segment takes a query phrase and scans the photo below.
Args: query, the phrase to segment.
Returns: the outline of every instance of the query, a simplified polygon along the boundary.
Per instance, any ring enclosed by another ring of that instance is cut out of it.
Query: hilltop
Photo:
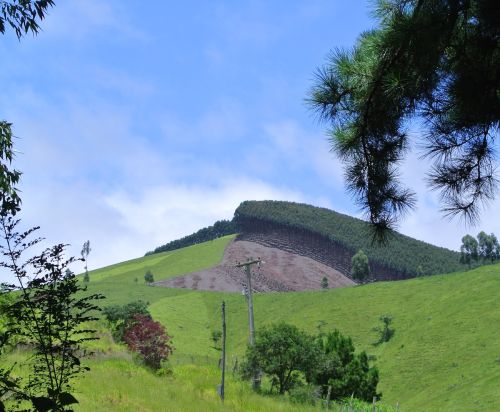
[[[327,209],[304,204],[280,201],[245,201],[235,211],[233,221],[219,221],[188,236],[168,243],[146,254],[146,256],[215,239],[227,234],[238,234],[227,248],[221,263],[217,267],[159,283],[164,286],[206,290],[237,291],[245,287],[245,276],[234,268],[235,263],[250,257],[262,257],[267,263],[256,274],[257,280],[254,286],[256,291],[284,291],[320,289],[321,279],[327,277],[330,287],[346,286],[355,283],[350,279],[351,257],[362,248],[370,260],[371,280],[396,280],[461,270],[465,268],[460,262],[460,255],[456,252],[420,241],[393,231],[384,244],[373,242],[371,227],[367,222]]]

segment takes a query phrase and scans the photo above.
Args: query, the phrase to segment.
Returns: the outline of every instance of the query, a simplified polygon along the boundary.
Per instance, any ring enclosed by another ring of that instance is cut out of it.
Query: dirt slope
[[[154,283],[161,286],[199,290],[230,291],[240,291],[246,286],[246,278],[243,269],[233,267],[238,262],[243,262],[250,258],[260,257],[265,263],[261,265],[260,270],[253,266],[252,286],[253,290],[259,292],[313,290],[321,288],[321,280],[326,275],[330,288],[353,285],[354,282],[336,270],[315,260],[275,248],[263,246],[257,243],[236,239],[227,246],[221,264],[213,268]]]

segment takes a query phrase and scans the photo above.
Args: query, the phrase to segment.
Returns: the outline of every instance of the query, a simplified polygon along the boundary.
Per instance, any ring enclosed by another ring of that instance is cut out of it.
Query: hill
[[[158,247],[146,256],[198,244],[224,236],[239,233],[237,240],[250,242],[313,259],[331,268],[345,276],[350,276],[351,258],[361,248],[369,257],[372,280],[393,280],[410,278],[418,276],[450,272],[467,269],[460,262],[459,253],[408,237],[392,230],[386,244],[373,243],[372,228],[367,222],[327,209],[304,204],[280,201],[244,201],[236,210],[232,221],[218,221],[213,225],[199,230],[192,234]],[[190,279],[184,279],[184,284],[199,283]],[[274,290],[290,290],[285,286]],[[223,286],[215,289],[226,290]]]
[[[351,258],[361,248],[369,258],[372,275],[377,280],[391,280],[409,278],[419,275],[427,275],[464,270],[464,266],[459,261],[460,257],[459,253],[414,239],[393,231],[385,244],[374,243],[371,226],[366,222],[331,210],[298,203],[279,201],[245,201],[236,209],[234,219],[243,239],[286,250],[314,258],[348,275],[350,271]]]
[[[352,337],[357,348],[374,356],[381,375],[380,389],[383,393],[383,404],[393,405],[399,401],[402,411],[467,411],[500,410],[500,402],[497,390],[500,384],[500,353],[498,349],[498,331],[500,327],[500,265],[482,267],[472,271],[393,282],[382,282],[361,286],[323,291],[280,293],[257,293],[254,298],[256,327],[283,319],[313,333],[323,324],[323,331],[335,328]],[[89,291],[103,293],[109,298],[102,304],[125,303],[135,299],[148,299],[153,316],[162,322],[173,336],[176,351],[172,357],[173,365],[198,364],[197,369],[216,361],[219,353],[211,347],[211,332],[220,328],[220,305],[222,300],[226,300],[228,333],[228,358],[230,363],[244,354],[247,339],[246,302],[240,293],[209,292],[153,287],[144,284],[143,275],[149,268],[154,274],[156,280],[168,279],[185,273],[210,268],[221,261],[225,247],[235,236],[228,236],[213,241],[170,252],[161,253],[111,266],[90,273]],[[372,345],[376,335],[370,330],[378,324],[378,316],[388,313],[394,317],[395,336],[388,342],[376,347]],[[215,388],[219,376],[212,374],[213,381],[207,387]],[[125,397],[128,388],[120,391]],[[107,392],[100,392],[103,401]]]

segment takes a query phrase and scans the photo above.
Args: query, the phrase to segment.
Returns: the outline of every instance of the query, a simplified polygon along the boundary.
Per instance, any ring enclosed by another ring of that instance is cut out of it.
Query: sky
[[[79,255],[83,242],[90,240],[89,270],[137,257],[156,247],[224,219],[231,219],[236,207],[244,200],[291,200],[329,208],[358,217],[362,216],[343,185],[342,166],[330,149],[325,125],[319,123],[305,102],[316,71],[336,48],[351,48],[360,33],[377,25],[370,16],[370,1],[317,0],[299,1],[212,1],[56,0],[37,37],[29,35],[18,42],[12,32],[0,37],[0,118],[12,122],[18,151],[14,166],[21,171],[22,225],[41,226],[39,234],[47,239],[45,245],[68,242],[70,254]],[[399,232],[444,247],[458,250],[463,234],[484,231],[500,234],[500,221],[494,213],[500,209],[500,201],[492,202],[483,212],[479,226],[467,227],[459,220],[448,220],[439,213],[439,194],[429,192],[424,179],[427,165],[415,151],[402,166],[403,181],[418,193],[417,209],[400,222]],[[0,273],[0,280],[8,280],[8,273]]]

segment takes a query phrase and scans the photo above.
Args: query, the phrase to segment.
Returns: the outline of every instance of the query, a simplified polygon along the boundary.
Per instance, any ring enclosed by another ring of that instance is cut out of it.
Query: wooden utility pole
[[[222,305],[222,370],[221,383],[220,392],[221,400],[224,401],[225,381],[225,375],[226,345],[226,331],[225,308],[225,303],[223,300]]]
[[[253,259],[251,258],[244,263],[239,263],[235,266],[239,268],[244,267],[247,279],[247,295],[248,308],[249,330],[249,345],[253,347],[255,340],[254,313],[253,308],[252,289],[251,278],[251,266],[256,264],[259,265],[261,264],[261,258]],[[258,373],[256,373],[253,378],[253,388],[258,389],[260,385],[260,378]]]
[[[253,305],[252,293],[251,274],[251,266],[255,264],[261,264],[261,259],[259,258],[255,260],[251,259],[244,263],[239,263],[235,266],[239,268],[244,267],[246,275],[247,281],[247,295],[248,307],[249,329],[249,345],[253,346],[255,338],[254,320]]]

